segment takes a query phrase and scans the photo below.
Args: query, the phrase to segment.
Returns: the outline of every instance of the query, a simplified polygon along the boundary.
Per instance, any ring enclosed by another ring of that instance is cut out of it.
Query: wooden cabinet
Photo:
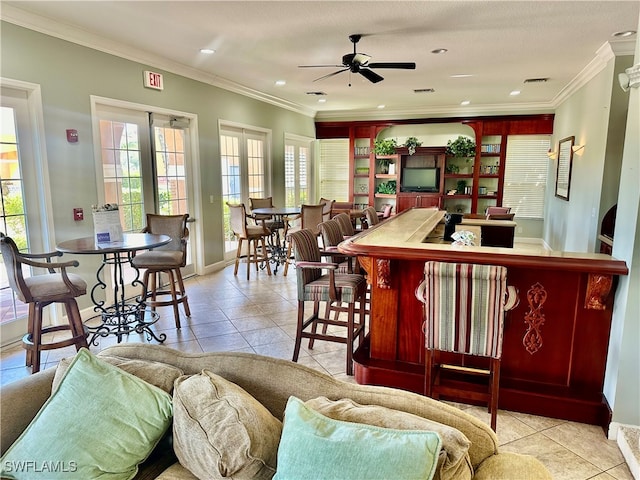
[[[396,207],[398,213],[411,208],[418,207],[418,208],[435,207],[442,208],[442,196],[438,193],[434,194],[422,193],[413,193],[408,192],[404,193],[398,193]]]

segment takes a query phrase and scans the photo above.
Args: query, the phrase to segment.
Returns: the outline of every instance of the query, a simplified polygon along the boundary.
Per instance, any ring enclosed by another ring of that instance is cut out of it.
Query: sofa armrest
[[[56,368],[48,368],[30,376],[0,387],[0,453],[3,454],[15,441],[29,424],[49,397],[51,393],[51,387]]]

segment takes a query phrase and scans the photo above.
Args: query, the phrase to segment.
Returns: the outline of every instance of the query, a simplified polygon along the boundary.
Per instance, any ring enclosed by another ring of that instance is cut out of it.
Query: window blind
[[[511,208],[516,217],[523,218],[543,218],[545,191],[548,176],[549,162],[547,154],[550,144],[550,135],[521,135],[519,136],[508,136],[507,145],[503,194],[503,205]]]
[[[319,193],[318,197],[333,199],[337,201],[348,201],[349,183],[349,143],[348,139],[325,139],[319,141]]]

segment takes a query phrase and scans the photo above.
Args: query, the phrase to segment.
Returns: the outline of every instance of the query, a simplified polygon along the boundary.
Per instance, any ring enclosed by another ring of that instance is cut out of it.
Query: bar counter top
[[[596,270],[601,273],[613,275],[626,275],[628,271],[625,262],[617,260],[606,254],[556,251],[532,244],[517,244],[512,248],[454,245],[443,240],[445,211],[429,208],[415,208],[405,211],[366,230],[340,244],[339,250],[346,254],[360,256],[374,256],[378,258],[428,259],[441,261],[451,259],[453,255],[457,260],[478,263],[497,263],[507,266],[512,265],[525,266],[534,264],[539,268],[556,268],[560,267],[580,271]],[[515,222],[504,220],[483,220],[488,225],[515,224]]]

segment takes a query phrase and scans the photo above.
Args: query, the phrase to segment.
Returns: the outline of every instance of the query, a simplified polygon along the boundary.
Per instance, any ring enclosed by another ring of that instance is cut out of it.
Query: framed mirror
[[[558,159],[555,196],[568,201],[569,197],[573,154],[572,148],[576,137],[570,136],[559,141],[558,152]]]

